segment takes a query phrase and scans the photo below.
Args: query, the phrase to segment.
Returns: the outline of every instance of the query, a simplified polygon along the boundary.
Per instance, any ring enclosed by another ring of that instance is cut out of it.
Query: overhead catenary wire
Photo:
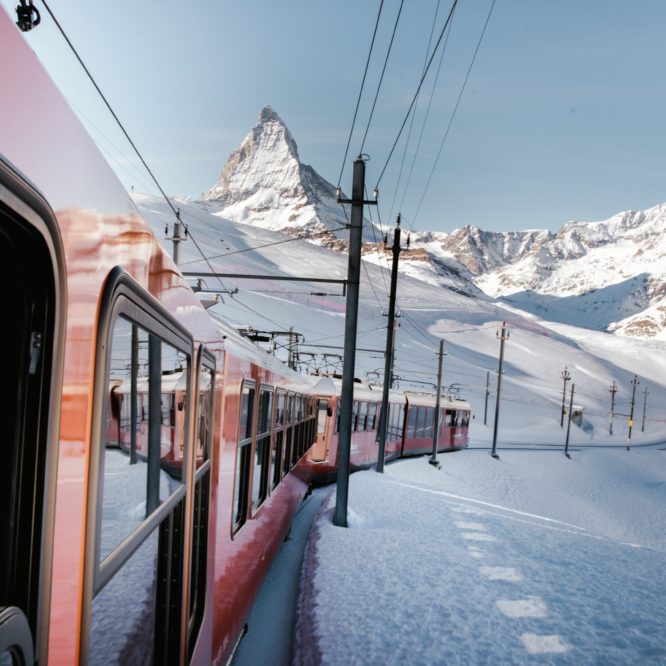
[[[402,210],[404,206],[404,202],[411,182],[415,167],[416,162],[427,124],[442,66],[447,47],[451,33],[452,21],[449,25],[441,52],[430,95],[424,116],[418,140],[414,150],[408,175],[398,207]],[[414,220],[412,220],[408,228],[413,230]]]
[[[418,100],[411,115],[410,126],[405,142],[404,149],[398,176],[395,187],[393,189],[393,195],[388,219],[392,219],[398,190],[402,177],[402,175],[412,131],[418,107]],[[429,55],[435,30],[437,17],[438,16],[441,3],[441,0],[437,0],[436,6],[429,37],[424,56],[423,69],[425,69]],[[402,210],[400,205],[398,210]]]
[[[339,189],[341,183],[344,167],[346,162],[351,141],[361,100],[367,74],[379,23],[382,11],[384,0],[381,0],[374,29],[369,51],[365,66],[359,93],[357,100],[349,135],[342,163],[337,185]]]
[[[433,176],[455,117],[477,56],[492,14],[496,0],[492,0],[485,22],[469,66],[448,124],[432,167],[423,192],[412,219],[415,223],[428,190]]]
[[[404,4],[404,0],[401,0],[399,8],[394,25],[391,38],[389,44],[375,95],[364,134],[359,153],[362,154],[365,143],[372,121],[378,98],[381,88],[390,55]]]
[[[78,52],[50,8],[46,0],[42,0],[42,3],[51,17],[59,31],[67,43],[83,69],[118,125],[157,187],[162,195],[176,216],[176,211],[162,187],[126,130],[119,118],[80,56]]]
[[[424,81],[427,75],[435,55],[437,52],[440,44],[453,15],[458,0],[454,0],[453,4],[442,29],[427,65],[422,75],[405,117],[397,134],[392,147],[381,171],[375,189],[379,190],[379,185],[394,152],[403,130],[410,115],[413,107],[417,99]]]

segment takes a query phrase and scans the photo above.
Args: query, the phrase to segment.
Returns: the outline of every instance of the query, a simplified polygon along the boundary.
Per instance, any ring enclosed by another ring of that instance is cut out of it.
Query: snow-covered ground
[[[440,456],[441,471],[429,465],[426,457],[388,465],[384,476],[371,471],[354,474],[350,481],[348,529],[336,527],[331,523],[335,490],[322,506],[311,531],[302,568],[299,607],[294,646],[295,664],[493,664],[536,663],[577,664],[666,664],[666,443],[631,448],[576,446],[568,460],[561,450],[538,447],[500,451],[500,460],[494,460],[486,447]]]

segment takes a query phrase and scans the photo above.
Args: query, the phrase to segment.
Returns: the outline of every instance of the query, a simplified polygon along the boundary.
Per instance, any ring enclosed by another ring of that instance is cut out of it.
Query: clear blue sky
[[[412,179],[403,200],[405,174],[392,207],[404,146],[402,141],[379,188],[383,221],[400,206],[406,222],[421,230],[451,230],[468,223],[495,230],[558,228],[569,219],[599,220],[621,210],[646,208],[666,200],[666,1],[564,0],[498,0],[459,108],[419,214],[414,216],[492,0],[460,0]],[[264,0],[181,2],[51,0],[51,6],[167,192],[195,197],[215,183],[227,158],[255,122],[261,107],[270,103],[288,125],[298,143],[301,159],[336,185],[380,0]],[[420,78],[437,0],[405,0],[394,46],[364,150],[369,156],[367,188],[373,189]],[[153,191],[124,140],[99,100],[38,0],[43,24],[25,37],[107,154],[125,186]],[[352,155],[357,154],[400,0],[386,0],[355,136],[341,185],[350,190]],[[412,152],[433,83],[427,78],[412,132]],[[441,0],[437,33],[453,0]],[[17,0],[0,0],[12,16]],[[413,154],[408,150],[405,172]]]

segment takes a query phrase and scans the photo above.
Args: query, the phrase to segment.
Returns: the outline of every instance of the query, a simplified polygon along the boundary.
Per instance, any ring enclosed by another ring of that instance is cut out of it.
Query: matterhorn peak
[[[301,235],[324,242],[348,236],[344,212],[336,200],[336,188],[325,180],[311,167],[300,162],[297,145],[287,126],[274,109],[267,105],[262,108],[256,123],[236,150],[230,155],[217,183],[201,196],[201,200],[209,210],[222,217],[282,232]]]

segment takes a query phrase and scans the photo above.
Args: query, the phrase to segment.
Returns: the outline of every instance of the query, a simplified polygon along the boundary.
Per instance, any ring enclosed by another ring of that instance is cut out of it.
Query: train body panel
[[[385,449],[385,461],[389,462],[398,458],[432,453],[435,409],[435,395],[428,393],[390,391]],[[337,476],[339,437],[338,433],[341,381],[325,376],[317,385],[320,413],[317,445],[309,452],[305,462],[309,480],[314,484],[325,484],[334,481]],[[381,409],[382,388],[356,383],[354,389],[350,454],[350,471],[366,469],[376,464],[378,456],[378,433]],[[467,446],[470,405],[465,401],[442,397],[440,408],[440,426],[437,447],[438,452],[458,450]]]
[[[51,291],[43,297],[46,323],[36,338],[30,322],[16,329],[17,348],[26,350],[15,363],[19,403],[23,398],[25,366],[44,368],[39,405],[44,425],[36,436],[1,451],[9,470],[22,458],[33,461],[34,479],[7,477],[8,497],[24,492],[29,480],[37,489],[34,525],[25,520],[13,533],[7,526],[0,541],[22,548],[31,539],[37,544],[22,563],[3,549],[3,568],[20,572],[29,584],[7,583],[0,590],[0,606],[18,607],[27,619],[29,641],[40,664],[102,663],[111,653],[129,661],[144,655],[202,664],[227,660],[242,630],[245,615],[307,489],[306,477],[298,465],[314,435],[314,406],[307,383],[236,336],[235,331],[213,320],[205,311],[7,15],[0,10],[0,84],[5,92],[0,110],[0,218],[6,263],[5,282],[30,285],[29,267],[37,260]],[[254,380],[258,411],[261,386],[283,387],[301,410],[282,430],[289,441],[289,461],[275,486],[264,481],[261,500],[252,497],[254,461],[261,440],[264,461],[273,456],[273,425],[257,439],[255,421],[246,448],[243,489],[238,493],[239,410],[242,384]],[[203,421],[198,411],[199,356],[205,344],[215,383],[205,428],[211,435],[204,457],[195,452]],[[122,575],[129,579],[148,563],[150,572],[166,565],[177,582],[164,592],[158,583],[138,593],[119,585]],[[142,364],[123,370],[115,366],[115,344],[126,330],[144,337],[129,345],[158,369],[142,375]],[[147,471],[148,496],[129,510],[134,477]],[[147,612],[128,607],[118,588],[142,603],[154,600]],[[147,396],[157,376],[161,384],[160,409],[143,405],[157,402]],[[243,522],[234,530],[234,509],[244,498],[247,506]],[[111,517],[110,498],[116,500],[127,522]],[[181,368],[163,369],[172,351],[183,362]],[[26,307],[18,297],[9,314],[19,320]],[[182,600],[177,610],[164,610],[167,596]],[[127,405],[134,400],[139,404],[133,419]],[[109,655],[100,651],[108,633]],[[165,543],[179,539],[178,545],[168,552]],[[112,611],[121,621],[109,624]],[[179,373],[177,385],[166,384]],[[136,422],[134,444],[129,433]],[[112,463],[120,480],[113,481]]]

